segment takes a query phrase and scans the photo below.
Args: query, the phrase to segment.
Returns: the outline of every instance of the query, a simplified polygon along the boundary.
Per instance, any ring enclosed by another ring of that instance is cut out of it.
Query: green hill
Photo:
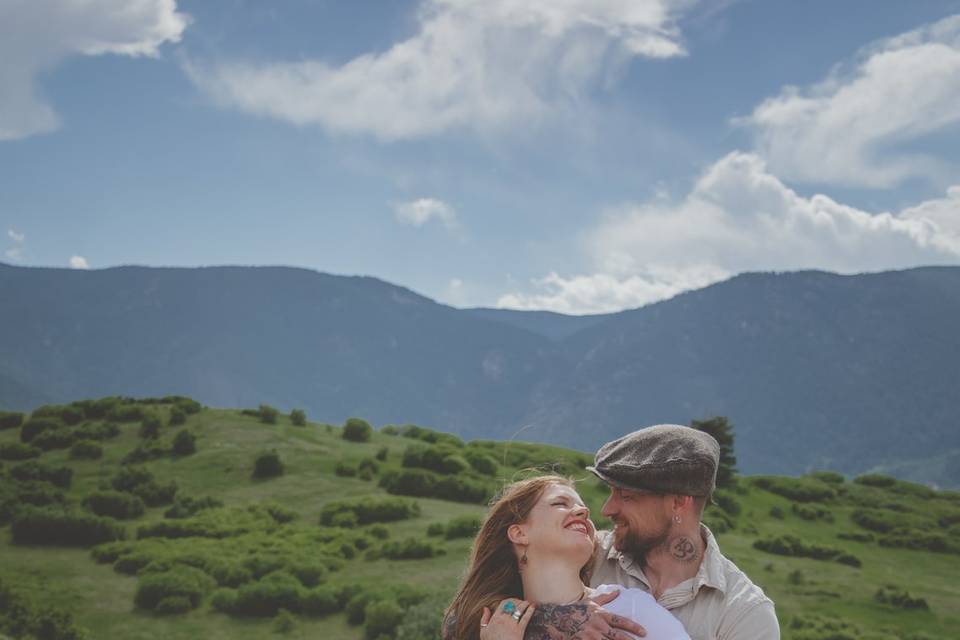
[[[584,468],[591,454],[541,445],[485,441],[463,442],[455,436],[411,426],[371,429],[359,419],[342,426],[295,422],[266,408],[242,411],[203,408],[189,399],[173,397],[151,400],[106,399],[38,409],[25,420],[0,412],[0,619],[11,637],[23,637],[42,620],[47,624],[44,638],[70,638],[70,624],[87,630],[89,638],[233,639],[279,637],[355,640],[366,637],[429,638],[416,628],[430,629],[458,583],[483,504],[496,488],[532,466],[545,465],[573,477],[596,515],[606,491]],[[723,549],[775,600],[786,639],[948,638],[960,625],[960,495],[877,475],[851,480],[822,472],[800,478],[765,476],[740,478],[735,488],[721,491],[707,518]]]

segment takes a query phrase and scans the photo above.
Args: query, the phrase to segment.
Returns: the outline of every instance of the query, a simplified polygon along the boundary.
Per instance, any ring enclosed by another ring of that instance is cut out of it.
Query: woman
[[[595,591],[586,586],[588,570],[594,549],[595,528],[589,518],[589,510],[574,489],[573,482],[558,476],[549,475],[532,478],[509,485],[494,502],[474,542],[466,577],[444,616],[444,640],[520,639],[535,610],[536,604],[572,604],[610,590],[605,584]],[[655,634],[651,634],[650,618],[637,621],[647,627],[646,640],[684,640],[689,638],[678,621],[653,601],[650,595],[638,589],[621,589],[621,594],[606,609],[616,608],[621,614],[637,610],[637,604],[643,603],[643,611],[653,613]]]

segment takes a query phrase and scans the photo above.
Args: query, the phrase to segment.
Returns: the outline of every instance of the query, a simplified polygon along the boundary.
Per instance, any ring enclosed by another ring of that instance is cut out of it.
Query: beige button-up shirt
[[[713,535],[706,526],[701,525],[701,532],[706,545],[703,559],[696,575],[663,593],[658,602],[680,620],[693,640],[779,640],[780,632],[772,601],[732,562],[723,556]],[[613,535],[611,531],[602,531],[597,533],[600,546],[593,569],[590,585],[615,584],[651,591],[650,587],[639,563],[630,556],[618,552],[613,546]]]

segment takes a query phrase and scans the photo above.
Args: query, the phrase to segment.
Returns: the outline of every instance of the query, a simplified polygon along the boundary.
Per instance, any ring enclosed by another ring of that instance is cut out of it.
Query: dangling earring
[[[522,555],[520,559],[520,564],[524,566],[528,564],[528,560],[526,551],[525,547]]]
[[[673,518],[675,523],[678,524],[682,523],[681,522],[681,517],[679,514],[675,514]]]

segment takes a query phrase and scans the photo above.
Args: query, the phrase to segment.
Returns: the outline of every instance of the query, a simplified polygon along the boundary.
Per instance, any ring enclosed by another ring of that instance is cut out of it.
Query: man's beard
[[[665,547],[669,539],[670,524],[666,523],[660,530],[652,534],[641,534],[626,526],[624,532],[620,535],[619,540],[615,539],[615,548],[622,553],[630,555],[635,561],[643,563],[646,555],[651,551],[659,547]]]

